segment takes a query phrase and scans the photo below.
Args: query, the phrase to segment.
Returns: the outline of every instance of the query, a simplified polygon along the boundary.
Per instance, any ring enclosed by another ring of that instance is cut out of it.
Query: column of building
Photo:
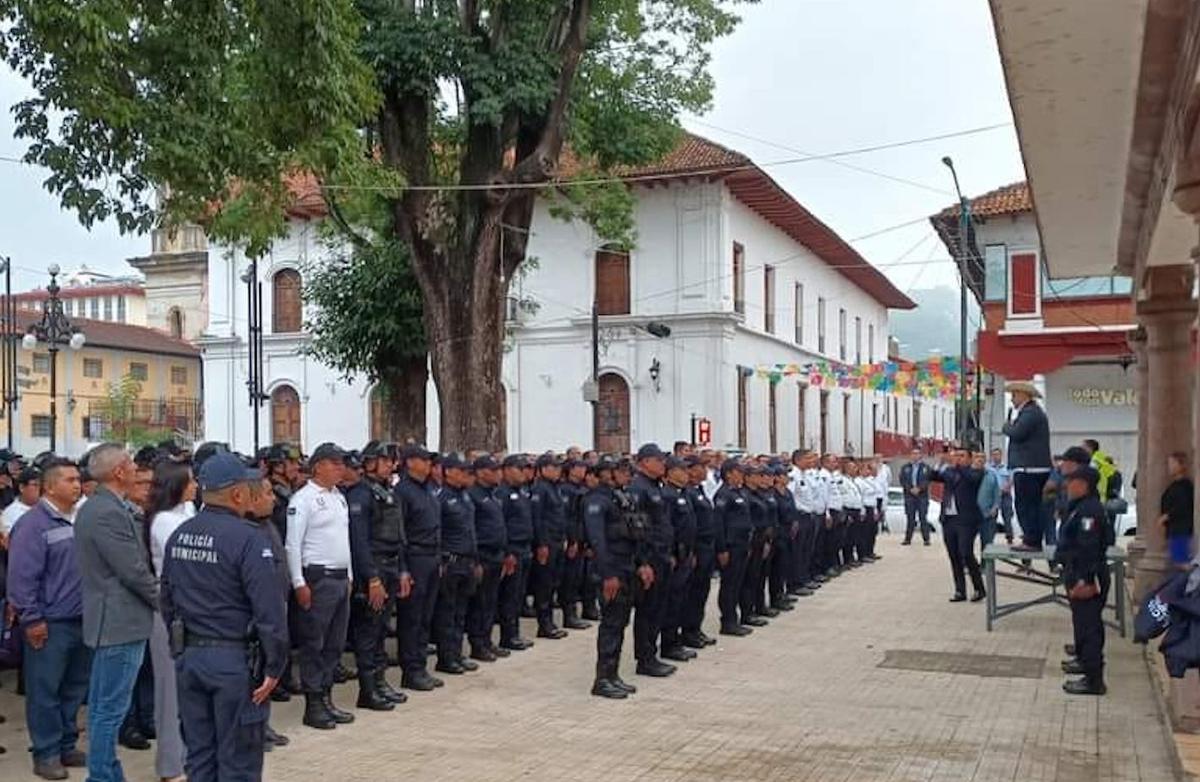
[[[1135,569],[1134,598],[1138,601],[1161,581],[1169,569],[1164,529],[1157,524],[1159,498],[1168,483],[1166,456],[1172,452],[1192,453],[1194,436],[1192,427],[1193,379],[1191,332],[1196,316],[1196,303],[1192,295],[1195,273],[1192,264],[1147,267],[1143,274],[1137,302],[1137,316],[1145,337],[1143,352],[1146,361],[1139,363],[1139,405],[1139,423],[1142,433],[1139,450],[1137,559]]]

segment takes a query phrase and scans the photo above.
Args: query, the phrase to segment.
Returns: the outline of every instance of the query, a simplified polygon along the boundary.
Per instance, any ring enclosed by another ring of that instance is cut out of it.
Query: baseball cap
[[[441,465],[444,470],[455,469],[468,470],[472,469],[471,465],[460,453],[453,452],[441,456]]]
[[[726,459],[721,466],[721,474],[724,475],[735,470],[745,473],[746,471],[745,465],[737,459]]]
[[[330,442],[326,442],[318,446],[313,452],[308,461],[310,468],[320,462],[325,460],[344,461],[348,453],[335,444]]]
[[[1073,446],[1065,450],[1061,458],[1066,461],[1070,461],[1082,465],[1087,465],[1091,463],[1091,455],[1085,449],[1080,446]]]
[[[506,468],[524,468],[529,465],[529,461],[527,457],[522,454],[511,454],[503,459],[502,466]]]
[[[558,456],[552,453],[546,453],[539,456],[536,460],[535,465],[538,469],[547,466],[561,466],[561,463]]]
[[[205,459],[199,470],[198,483],[203,491],[216,491],[236,484],[261,480],[261,472],[256,469],[249,468],[235,455],[227,451],[221,451]]]
[[[402,459],[417,459],[430,460],[433,455],[422,445],[416,443],[405,445],[401,450],[400,455]]]
[[[645,459],[658,458],[660,459],[665,458],[666,455],[656,443],[648,443],[641,446],[638,450],[635,458],[640,461]]]
[[[382,457],[388,457],[387,445],[377,440],[372,440],[365,445],[361,451],[361,456],[363,460],[376,459]]]
[[[596,462],[589,467],[589,471],[596,476],[603,471],[613,471],[619,466],[617,461],[608,456],[601,456]]]
[[[680,469],[687,469],[687,464],[683,459],[673,456],[668,456],[665,460],[665,465],[667,470]]]
[[[357,451],[346,451],[343,459],[345,466],[355,469],[363,468],[363,460],[361,454]]]
[[[490,455],[485,454],[480,456],[474,460],[472,466],[474,470],[494,469],[498,469],[501,465]]]

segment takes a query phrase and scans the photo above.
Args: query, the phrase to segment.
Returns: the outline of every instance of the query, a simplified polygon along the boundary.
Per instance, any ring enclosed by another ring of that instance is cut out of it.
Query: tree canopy
[[[500,368],[507,284],[524,258],[537,198],[553,199],[556,214],[588,220],[599,240],[632,243],[631,196],[621,182],[571,185],[564,177],[590,181],[657,158],[676,142],[680,113],[704,111],[711,98],[710,45],[737,25],[731,8],[743,0],[232,0],[219,3],[163,3],[159,0],[0,0],[0,18],[8,27],[1,52],[10,65],[29,78],[38,94],[16,107],[18,134],[31,142],[26,159],[50,169],[46,186],[85,222],[114,218],[125,231],[145,231],[156,219],[148,195],[154,186],[168,184],[167,216],[201,221],[213,234],[259,255],[283,229],[286,173],[300,168],[317,174],[335,224],[355,242],[353,264],[369,264],[403,246],[421,301],[422,320],[440,400],[443,448],[503,447]],[[367,199],[372,229],[360,232],[353,201]],[[405,323],[410,314],[399,295],[385,331]],[[326,334],[351,334],[326,321]]]

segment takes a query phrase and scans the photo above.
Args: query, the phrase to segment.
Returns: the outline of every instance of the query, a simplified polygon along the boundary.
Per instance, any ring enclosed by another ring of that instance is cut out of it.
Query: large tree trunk
[[[426,393],[428,377],[427,358],[423,355],[406,359],[399,365],[384,373],[379,381],[384,394],[380,407],[382,415],[382,439],[403,443],[407,442],[424,443],[427,439]]]
[[[444,451],[465,451],[476,447],[495,451],[507,448],[502,411],[504,396],[502,383],[503,311],[507,285],[500,283],[498,251],[485,246],[471,257],[445,259],[443,269],[449,284],[435,286],[434,290],[424,290],[425,322],[430,348],[431,365],[440,405],[440,431],[439,448]]]

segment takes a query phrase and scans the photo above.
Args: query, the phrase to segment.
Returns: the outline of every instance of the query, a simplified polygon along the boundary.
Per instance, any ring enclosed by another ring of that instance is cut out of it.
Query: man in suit
[[[158,601],[157,582],[152,571],[143,527],[137,523],[124,500],[135,482],[136,468],[130,456],[119,444],[103,444],[89,453],[88,470],[99,485],[91,497],[79,510],[75,525],[75,538],[83,591],[83,641],[94,650],[88,697],[88,779],[93,782],[122,782],[125,777],[116,753],[117,734],[130,704],[131,695],[151,631],[154,611]]]
[[[943,483],[944,487],[942,502],[943,524],[943,538],[951,566],[955,590],[949,602],[962,602],[967,600],[964,570],[969,573],[974,591],[971,601],[977,602],[985,598],[986,594],[979,565],[974,555],[974,540],[981,530],[982,514],[978,501],[980,485],[985,474],[982,459],[975,465],[969,452],[962,448],[942,455],[942,464],[930,474],[932,480]]]
[[[1042,514],[1042,498],[1043,490],[1052,468],[1049,423],[1045,412],[1036,401],[1042,394],[1031,382],[1010,382],[1005,390],[1012,396],[1013,406],[1002,432],[1008,439],[1008,466],[1012,473],[1015,512],[1022,531],[1022,543],[1011,548],[1015,551],[1038,551],[1042,549],[1044,529]]]
[[[930,528],[927,517],[929,502],[929,486],[931,470],[922,460],[922,451],[914,448],[910,454],[910,461],[901,468],[899,480],[904,493],[905,509],[907,521],[905,537],[902,545],[911,545],[912,536],[919,522],[921,535],[925,546],[930,546]]]

